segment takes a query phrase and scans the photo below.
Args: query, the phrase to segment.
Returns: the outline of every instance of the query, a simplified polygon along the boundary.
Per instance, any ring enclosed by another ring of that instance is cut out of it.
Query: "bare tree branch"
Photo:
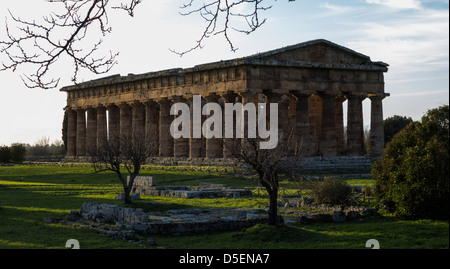
[[[87,46],[83,42],[91,31],[95,31],[95,24],[103,37],[112,31],[108,20],[107,9],[110,4],[108,0],[83,0],[77,1],[62,0],[51,2],[64,6],[64,13],[52,13],[42,18],[42,21],[27,21],[15,16],[9,11],[10,16],[16,26],[16,33],[11,29],[7,19],[6,24],[7,41],[0,41],[0,52],[6,55],[7,61],[2,62],[0,71],[8,69],[15,71],[21,65],[32,65],[35,69],[34,73],[21,76],[25,85],[30,88],[42,88],[47,89],[57,87],[61,78],[52,77],[48,78],[51,67],[64,55],[71,59],[74,67],[74,73],[71,80],[76,83],[78,72],[82,69],[87,69],[96,74],[107,73],[117,62],[116,57],[120,54],[111,52],[107,55],[96,56],[102,44],[101,39],[95,43]],[[142,0],[131,0],[130,5],[121,3],[120,8],[126,10],[131,17],[136,6]]]
[[[258,14],[271,8],[271,6],[263,6],[262,3],[265,0],[224,0],[200,1],[201,5],[195,0],[191,0],[179,7],[186,12],[179,13],[183,16],[187,16],[195,14],[200,15],[207,24],[201,36],[196,42],[195,46],[182,52],[171,49],[171,51],[181,56],[185,55],[185,54],[202,47],[205,39],[215,35],[223,35],[228,43],[232,52],[237,50],[229,36],[229,30],[231,29],[241,33],[250,34],[260,27],[266,22],[265,18],[261,20]],[[243,29],[231,26],[232,21],[238,19],[244,19],[248,27]]]

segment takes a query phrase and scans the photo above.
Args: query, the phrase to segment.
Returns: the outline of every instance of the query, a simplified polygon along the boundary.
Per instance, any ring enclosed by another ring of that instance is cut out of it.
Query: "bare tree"
[[[238,144],[234,141],[225,141],[227,149],[229,148],[231,155],[257,173],[259,183],[267,190],[269,197],[269,224],[274,225],[278,224],[280,220],[277,207],[279,187],[279,181],[281,174],[290,175],[295,171],[299,171],[302,165],[301,158],[300,160],[302,144],[290,131],[288,138],[284,139],[280,135],[277,147],[273,149],[264,149],[260,148],[260,142],[264,140],[257,138],[243,138]]]
[[[109,23],[108,14],[109,9],[122,9],[130,16],[134,16],[134,11],[143,0],[47,0],[63,7],[62,12],[55,12],[43,17],[41,21],[31,20],[25,20],[15,16],[10,12],[10,16],[16,27],[12,28],[6,20],[6,40],[0,42],[0,53],[6,55],[6,61],[2,62],[0,70],[16,70],[19,66],[28,65],[33,67],[34,71],[21,77],[26,87],[48,89],[57,87],[60,79],[49,75],[50,69],[63,57],[67,57],[71,60],[74,67],[72,80],[75,84],[80,69],[86,69],[96,74],[101,74],[109,72],[117,62],[118,52],[105,53],[101,48],[102,43],[101,39],[94,43],[90,43],[88,36],[104,36],[110,33],[112,29]],[[232,51],[237,50],[229,36],[230,29],[247,34],[252,33],[267,21],[259,16],[261,12],[271,8],[271,6],[263,6],[270,0],[185,0],[181,7],[181,15],[186,16],[196,14],[200,15],[207,23],[203,33],[192,48],[180,52],[175,50],[171,50],[181,56],[195,49],[202,48],[206,39],[213,35],[223,35],[229,44]],[[231,23],[236,20],[242,20],[246,22],[246,27],[240,28]]]
[[[134,135],[132,139],[111,139],[100,141],[98,147],[88,149],[89,160],[93,165],[95,172],[112,171],[116,173],[123,186],[125,195],[124,202],[128,204],[131,203],[130,194],[135,179],[138,175],[143,164],[147,161],[150,156],[154,156],[158,147],[156,143],[148,141],[143,135],[141,136]],[[123,172],[124,168],[129,173],[129,181]]]

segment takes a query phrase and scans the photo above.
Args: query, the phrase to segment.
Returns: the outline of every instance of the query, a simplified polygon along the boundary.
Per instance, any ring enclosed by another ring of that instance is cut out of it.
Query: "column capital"
[[[374,94],[369,93],[368,95],[367,93],[367,97],[372,100],[382,100],[386,97],[390,96],[390,94],[388,93],[372,93]]]
[[[137,107],[144,106],[144,104],[142,102],[138,101],[131,101],[133,102],[128,102],[127,104],[132,107]]]
[[[345,96],[345,98],[350,99],[358,99],[363,100],[368,97],[367,96],[367,95],[363,93],[346,92],[345,93],[344,91],[343,96]]]
[[[129,108],[132,106],[127,102],[124,102],[117,104],[118,107],[122,109],[125,108]]]
[[[208,102],[217,102],[221,97],[221,96],[214,93],[211,94],[207,96],[203,96],[204,99]]]
[[[114,103],[111,103],[103,105],[108,109],[113,108],[119,107],[118,106],[118,105]]]
[[[308,92],[290,91],[289,90],[290,95],[298,99],[298,98],[307,97],[311,96],[312,93]]]
[[[157,103],[155,100],[151,99],[141,102],[147,107],[154,105],[158,104]]]
[[[97,109],[97,107],[92,106],[88,106],[84,109],[87,111],[94,111],[92,110],[96,111]]]
[[[342,103],[343,102],[347,99],[345,95],[339,95],[335,97],[335,101]]]
[[[170,100],[166,97],[162,97],[164,98],[156,99],[155,98],[155,102],[159,104],[167,104],[171,102],[171,100]]]
[[[252,89],[245,89],[244,91],[236,92],[239,96],[244,97],[244,98],[253,96],[259,93],[262,93],[262,90]]]
[[[317,91],[315,94],[323,98],[334,98],[342,94],[340,92],[328,91]]]
[[[67,112],[71,111],[75,111],[75,109],[73,107],[67,106],[62,109]]]
[[[182,102],[186,102],[187,100],[188,99],[180,95],[172,95],[174,96],[170,96],[170,100],[168,100],[174,103]]]
[[[220,95],[225,101],[226,102],[233,102],[233,104],[235,100],[238,95],[237,93],[230,91],[222,93]]]
[[[299,91],[291,90],[293,91],[289,91],[289,95],[290,94],[295,97],[307,97],[312,96],[310,95],[314,93],[311,91]]]

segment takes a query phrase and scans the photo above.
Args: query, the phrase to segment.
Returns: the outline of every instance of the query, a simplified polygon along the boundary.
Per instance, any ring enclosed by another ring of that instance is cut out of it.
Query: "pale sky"
[[[181,58],[168,49],[182,50],[191,48],[204,30],[204,21],[198,16],[184,17],[179,15],[179,7],[189,0],[145,0],[136,9],[133,18],[118,10],[110,11],[109,19],[113,32],[104,38],[103,50],[107,55],[109,51],[120,52],[118,63],[108,74],[97,75],[84,71],[78,77],[80,82],[116,74],[126,75],[130,73],[138,74],[167,69],[191,67],[200,64],[242,57],[315,39],[326,39],[371,57],[371,61],[382,61],[389,64],[389,71],[385,75],[385,91],[392,95],[383,101],[384,118],[396,115],[407,116],[417,120],[429,109],[449,103],[449,2],[441,0],[369,0],[311,1],[265,0],[274,7],[259,15],[267,18],[266,25],[249,35],[234,32],[231,36],[234,45],[240,49],[233,53],[222,35],[207,39],[204,48],[190,53]],[[66,93],[58,91],[61,87],[73,84],[69,81],[73,74],[72,63],[63,59],[53,71],[56,76],[61,76],[59,87],[53,90],[27,89],[19,77],[27,70],[21,67],[14,72],[0,71],[0,145],[8,145],[15,142],[34,144],[40,137],[49,137],[50,141],[61,140],[63,109],[66,105]],[[56,5],[43,0],[1,0],[0,5],[0,41],[5,37],[5,19],[8,15],[8,9],[22,19],[39,21]],[[364,125],[370,125],[370,101],[366,99],[363,103],[364,115]],[[4,60],[4,56],[0,54],[0,60]]]

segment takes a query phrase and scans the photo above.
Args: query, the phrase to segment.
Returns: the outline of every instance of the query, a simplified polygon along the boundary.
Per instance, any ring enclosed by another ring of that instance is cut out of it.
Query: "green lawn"
[[[13,167],[0,167],[0,248],[5,249],[43,249],[64,248],[67,239],[77,239],[82,249],[114,249],[143,248],[136,244],[121,240],[114,240],[97,234],[89,229],[68,227],[60,224],[51,224],[41,221],[47,217],[62,218],[72,210],[79,210],[83,202],[88,201],[114,204],[122,206],[122,202],[114,200],[115,195],[123,190],[115,174],[107,172],[96,174],[89,167],[27,166],[18,165]],[[364,249],[366,240],[373,238],[379,240],[381,248],[405,249],[428,248],[449,248],[448,222],[423,220],[419,221],[403,221],[386,217],[382,223],[377,219],[369,219],[363,222],[355,222],[335,224],[314,224],[298,226],[282,225],[278,227],[260,225],[238,231],[179,236],[153,236],[158,247],[182,249],[221,249],[226,248],[243,249],[247,248],[270,249],[276,248],[293,249]],[[262,208],[268,204],[268,198],[263,196],[227,199],[223,198],[207,199],[180,199],[161,197],[144,196],[141,200],[134,202],[133,206],[144,208],[151,211],[160,211],[177,208],[250,207]],[[197,185],[201,182],[221,183],[240,188],[257,186],[255,179],[229,176],[216,172],[194,171],[174,171],[147,169],[141,175],[155,175],[158,185]],[[350,185],[373,185],[372,180],[364,179],[358,180],[353,179],[348,181]],[[296,188],[294,183],[284,182],[280,185],[285,188]]]

